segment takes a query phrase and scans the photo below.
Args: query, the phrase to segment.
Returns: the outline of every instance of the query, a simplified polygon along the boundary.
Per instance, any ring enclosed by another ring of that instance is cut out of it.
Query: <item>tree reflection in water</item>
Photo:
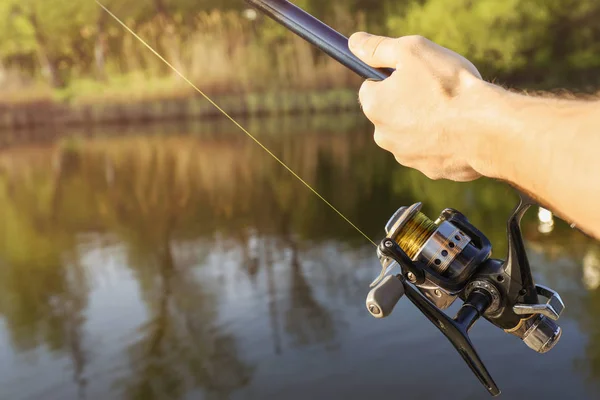
[[[126,387],[127,398],[144,399],[183,398],[192,388],[201,388],[212,398],[226,398],[234,390],[247,384],[251,376],[251,367],[238,358],[235,339],[231,335],[216,329],[215,321],[217,310],[215,306],[219,294],[202,286],[190,267],[175,262],[170,236],[166,236],[163,243],[155,243],[152,259],[148,259],[148,248],[142,249],[145,262],[141,264],[130,263],[141,286],[143,299],[151,311],[147,322],[141,329],[142,339],[130,346],[129,351],[133,375],[120,383]]]

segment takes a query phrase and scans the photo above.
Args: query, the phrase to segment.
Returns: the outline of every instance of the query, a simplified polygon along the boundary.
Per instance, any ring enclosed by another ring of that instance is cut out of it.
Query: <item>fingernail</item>
[[[364,32],[359,32],[354,34],[350,37],[349,46],[352,50],[356,50],[359,53],[364,53],[363,45],[366,42],[370,35]]]

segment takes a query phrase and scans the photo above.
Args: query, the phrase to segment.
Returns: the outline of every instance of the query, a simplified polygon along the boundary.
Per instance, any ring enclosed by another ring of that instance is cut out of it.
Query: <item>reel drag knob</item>
[[[370,291],[366,299],[366,306],[371,315],[376,318],[385,318],[391,314],[395,306],[405,293],[404,285],[400,279],[393,275],[389,275]]]
[[[545,353],[552,349],[559,341],[563,330],[552,320],[544,315],[538,315],[535,319],[532,324],[523,336],[523,342],[531,349],[539,353]]]

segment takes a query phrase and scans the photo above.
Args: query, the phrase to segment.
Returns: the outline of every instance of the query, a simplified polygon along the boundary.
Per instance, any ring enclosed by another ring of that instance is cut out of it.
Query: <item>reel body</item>
[[[453,209],[445,209],[435,223],[420,212],[421,204],[400,208],[386,225],[386,237],[378,247],[377,253],[382,265],[382,272],[372,285],[366,303],[369,312],[376,318],[383,318],[391,314],[396,303],[405,295],[451,342],[491,395],[498,395],[500,391],[469,339],[468,332],[479,318],[483,317],[494,325],[523,340],[525,344],[536,352],[545,353],[554,347],[559,340],[562,332],[556,321],[564,309],[564,305],[559,295],[550,289],[534,283],[521,233],[520,222],[524,214],[534,202],[522,195],[521,201],[508,220],[508,254],[505,260],[491,259],[492,246],[486,236],[472,225],[464,215]],[[455,317],[451,318],[443,311],[459,299],[464,303]],[[389,273],[396,267],[400,267],[400,273],[396,275]]]

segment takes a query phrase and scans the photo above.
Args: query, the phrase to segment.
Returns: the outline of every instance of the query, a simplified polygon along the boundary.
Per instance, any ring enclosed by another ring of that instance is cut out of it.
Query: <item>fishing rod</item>
[[[318,48],[363,78],[380,81],[389,77],[394,69],[374,68],[365,63],[353,54],[348,47],[348,38],[333,29],[303,10],[288,1],[274,0],[245,0],[260,11]]]
[[[500,329],[521,339],[529,348],[541,354],[552,349],[559,341],[563,330],[556,323],[565,307],[560,295],[549,288],[535,284],[525,248],[520,225],[523,216],[534,203],[528,196],[520,194],[520,201],[507,221],[508,253],[504,260],[491,258],[492,245],[485,235],[469,222],[465,215],[454,209],[445,209],[434,222],[421,212],[421,203],[399,209],[385,225],[386,236],[377,247],[377,254],[382,266],[381,273],[371,286],[366,302],[367,310],[376,318],[384,318],[390,315],[398,301],[405,295],[447,338],[491,395],[499,395],[500,391],[471,342],[468,333],[478,319],[482,317]],[[260,11],[318,48],[365,79],[385,80],[394,70],[373,68],[361,61],[349,50],[347,38],[287,0],[245,0]],[[463,303],[455,317],[451,318],[443,311],[460,299]]]

